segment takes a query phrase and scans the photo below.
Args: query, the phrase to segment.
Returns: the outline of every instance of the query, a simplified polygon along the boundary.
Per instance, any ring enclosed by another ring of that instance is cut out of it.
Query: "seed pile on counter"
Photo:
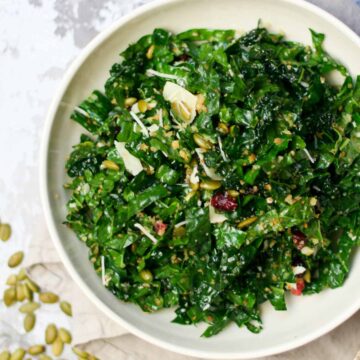
[[[19,272],[11,274],[7,279],[6,284],[8,286],[3,293],[3,301],[6,307],[19,305],[18,311],[24,315],[23,324],[24,330],[28,333],[32,331],[36,325],[36,312],[40,310],[42,304],[58,304],[62,312],[71,318],[72,314],[72,308],[69,302],[61,300],[58,294],[45,291],[31,279],[25,268],[20,268]],[[25,349],[19,348],[11,352],[8,349],[0,350],[0,360],[28,360],[34,357],[40,360],[49,360],[60,357],[63,353],[65,346],[72,344],[72,336],[69,330],[62,327],[57,327],[55,324],[51,323],[47,325],[44,336],[44,343],[34,344]],[[7,263],[8,267],[14,269],[20,266],[24,258],[24,251],[17,251],[8,259]],[[8,241],[11,236],[11,225],[0,223],[0,239],[4,242]],[[74,346],[72,349],[78,360],[96,360],[97,358],[93,355],[81,350]]]

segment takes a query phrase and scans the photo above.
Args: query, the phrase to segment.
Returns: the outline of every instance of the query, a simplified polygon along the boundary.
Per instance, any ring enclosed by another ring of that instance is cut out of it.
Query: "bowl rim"
[[[171,343],[144,332],[124,319],[99,299],[81,277],[69,259],[60,239],[51,209],[47,176],[48,150],[53,123],[62,98],[75,74],[91,53],[116,31],[120,27],[146,12],[173,3],[181,2],[185,0],[155,0],[137,8],[127,15],[123,16],[111,24],[92,39],[81,51],[65,72],[48,109],[44,125],[40,149],[39,181],[41,201],[46,223],[52,240],[63,264],[72,278],[94,305],[110,318],[135,335],[150,343],[154,344],[164,349],[189,356],[194,356],[199,358],[216,359],[252,359],[282,353],[294,349],[310,342],[329,332],[355,314],[360,308],[360,299],[355,300],[353,305],[345,310],[326,324],[316,329],[305,336],[288,341],[283,344],[253,351],[239,351],[228,353],[215,353],[199,350],[191,349]],[[310,11],[323,18],[353,41],[360,47],[360,37],[344,23],[331,14],[315,5],[303,0],[275,0],[284,4],[289,4]]]

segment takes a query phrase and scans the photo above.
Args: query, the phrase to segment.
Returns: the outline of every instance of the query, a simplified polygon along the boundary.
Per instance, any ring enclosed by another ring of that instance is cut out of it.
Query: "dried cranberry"
[[[211,205],[215,208],[219,210],[226,211],[234,211],[238,208],[238,204],[235,198],[228,195],[229,194],[217,193],[212,197],[211,201]]]
[[[302,293],[305,287],[305,283],[303,278],[299,277],[296,280],[296,289],[291,289],[291,294],[298,296],[300,296]]]
[[[295,230],[293,231],[292,232],[292,236],[293,242],[297,249],[300,250],[305,246],[307,239],[306,235],[300,231],[299,230]]]
[[[154,229],[156,233],[160,236],[164,235],[165,232],[167,227],[167,224],[163,223],[160,219],[160,221],[156,221],[154,225]]]

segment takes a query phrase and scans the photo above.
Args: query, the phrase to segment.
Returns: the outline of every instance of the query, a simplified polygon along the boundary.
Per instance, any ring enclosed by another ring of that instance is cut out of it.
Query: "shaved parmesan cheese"
[[[117,151],[119,155],[122,159],[124,163],[125,168],[128,172],[134,176],[135,176],[140,173],[143,169],[143,167],[139,159],[132,155],[125,147],[125,143],[123,142],[119,142],[115,141],[115,146]]]
[[[196,148],[195,150],[199,157],[200,163],[202,166],[205,172],[208,177],[214,180],[219,181],[223,179],[223,177],[217,174],[216,175],[215,169],[207,167],[207,166],[205,163],[204,157],[203,154],[203,149],[199,148]]]
[[[152,69],[148,69],[146,72],[146,75],[149,76],[155,76],[167,79],[178,80],[183,80],[178,77],[178,76],[170,74],[162,73]]]
[[[138,102],[136,102],[133,106],[132,104],[131,111],[132,112],[136,114],[140,113],[139,107],[138,106]]]
[[[137,228],[147,237],[154,243],[157,243],[158,240],[146,229],[140,224],[139,223],[135,223],[134,226]]]
[[[137,115],[134,112],[130,111],[130,114],[131,116],[139,126],[140,126],[143,133],[145,137],[149,137],[149,133],[148,130]]]
[[[81,108],[77,106],[76,108],[75,106],[75,111],[83,115],[88,118],[90,118],[89,114],[84,110]]]
[[[168,101],[172,104],[172,108],[176,113],[177,116],[187,123],[191,123],[194,119],[196,115],[196,111],[197,97],[190,92],[184,88],[172,82],[166,82],[163,91],[163,95],[164,99]]]
[[[222,223],[227,220],[226,216],[222,214],[219,214],[215,212],[215,208],[209,204],[209,215],[210,223]]]
[[[174,225],[176,226],[173,227],[177,228],[187,224],[189,222],[185,220],[185,221],[180,222]]]

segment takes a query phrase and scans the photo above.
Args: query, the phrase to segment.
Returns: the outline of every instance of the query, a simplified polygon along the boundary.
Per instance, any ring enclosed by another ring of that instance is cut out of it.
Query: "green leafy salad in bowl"
[[[177,34],[158,28],[128,47],[111,69],[104,93],[96,90],[74,110],[71,118],[87,129],[65,164],[71,181],[65,186],[71,194],[67,207],[66,223],[89,248],[90,259],[106,287],[121,300],[139,305],[143,311],[152,312],[171,307],[175,308],[175,323],[184,324],[209,323],[203,337],[215,335],[232,322],[257,334],[262,329],[259,305],[268,300],[276,310],[286,310],[286,295],[308,295],[343,285],[350,268],[353,249],[360,244],[360,77],[353,79],[345,68],[323,50],[324,35],[311,30],[313,47],[286,40],[282,34],[272,34],[261,26],[239,37],[234,30],[193,29]],[[330,78],[334,72],[341,78],[341,85],[335,85]]]

